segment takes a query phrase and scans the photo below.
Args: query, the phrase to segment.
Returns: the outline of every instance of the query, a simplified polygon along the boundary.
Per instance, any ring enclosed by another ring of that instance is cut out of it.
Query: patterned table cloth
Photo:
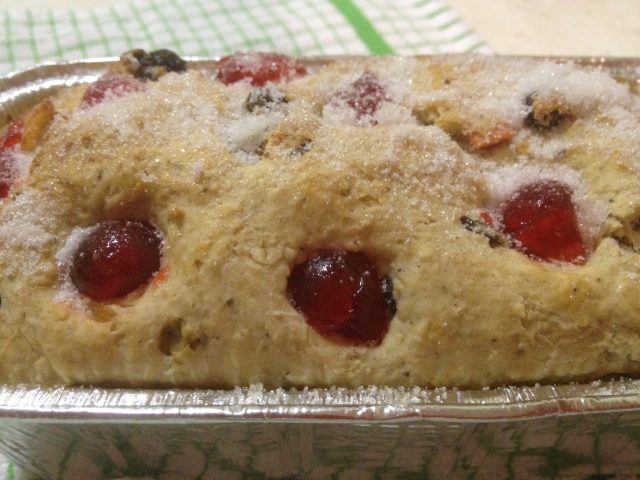
[[[155,49],[168,47],[185,56],[216,56],[240,50],[276,51],[296,55],[345,54],[406,54],[452,52],[491,52],[489,48],[443,0],[313,0],[246,0],[236,1],[214,0],[145,0],[113,3],[109,6],[88,9],[39,11],[14,9],[0,12],[0,74],[30,67],[37,63],[94,57],[117,56],[131,48]]]

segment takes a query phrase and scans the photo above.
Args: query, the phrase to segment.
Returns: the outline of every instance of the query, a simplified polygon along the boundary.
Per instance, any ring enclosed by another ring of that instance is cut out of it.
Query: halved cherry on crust
[[[510,246],[533,258],[551,262],[552,261],[580,264],[586,262],[586,249],[579,228],[575,207],[572,200],[573,190],[563,182],[549,180],[530,183],[519,188],[500,208],[502,219],[502,232],[508,235]]]
[[[23,135],[24,125],[21,120],[14,120],[9,125],[4,135],[0,141],[0,199],[7,197],[12,186],[16,179],[15,153],[18,149],[22,140]]]
[[[359,119],[364,116],[370,116],[377,112],[382,104],[387,98],[386,92],[384,88],[380,83],[376,75],[370,72],[365,72],[364,74],[344,89],[336,92],[334,99],[344,102],[356,112],[356,117]]]
[[[141,81],[130,75],[110,74],[105,74],[87,88],[84,94],[80,106],[87,107],[93,106],[102,102],[109,96],[123,96],[129,93],[144,91],[145,86]]]
[[[219,81],[227,85],[241,81],[248,80],[252,86],[260,87],[270,82],[276,83],[287,82],[307,74],[306,67],[295,59],[282,54],[259,52],[239,52],[220,59],[217,66],[216,77]]]
[[[71,280],[81,293],[96,301],[102,302],[109,301],[125,296],[148,282],[159,269],[162,241],[159,231],[148,222],[129,220],[103,221],[82,241],[74,255],[70,271]]]
[[[355,345],[365,344],[372,346],[380,344],[387,331],[391,320],[395,313],[396,307],[390,278],[381,274],[377,268],[365,254],[358,252],[323,250],[294,266],[288,279],[287,288],[290,301],[294,307],[304,315],[307,321],[315,330],[324,335],[339,338]]]

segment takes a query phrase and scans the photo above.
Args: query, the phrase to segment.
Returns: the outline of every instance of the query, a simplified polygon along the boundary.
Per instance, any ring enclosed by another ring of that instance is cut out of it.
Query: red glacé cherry
[[[217,65],[216,78],[226,85],[248,79],[252,86],[260,87],[269,82],[285,82],[306,75],[307,71],[303,64],[292,58],[278,53],[251,52],[245,53],[240,52],[221,58]]]
[[[374,264],[363,253],[325,250],[319,252],[293,267],[287,282],[288,295],[293,306],[304,315],[308,323],[319,333],[331,336],[337,336],[354,344],[367,344],[373,346],[380,344],[395,313],[396,307],[390,278],[380,274]]]
[[[0,199],[7,197],[16,175],[14,161],[13,153],[19,146],[22,140],[23,130],[24,126],[23,122],[19,120],[15,120],[10,123],[0,143]]]
[[[119,96],[123,96],[129,93],[143,91],[145,87],[141,81],[130,75],[110,74],[105,74],[87,88],[83,96],[81,103],[82,107],[89,107],[103,102],[108,95]]]
[[[9,149],[15,147],[22,142],[22,136],[24,125],[23,121],[19,120],[15,120],[10,123],[0,144],[0,149],[2,150]]]
[[[81,243],[73,258],[70,273],[72,281],[79,291],[93,300],[103,302],[123,297],[149,281],[155,272],[159,271],[162,240],[158,230],[148,222],[127,220],[116,220],[101,222]]]
[[[502,225],[503,233],[508,235],[511,246],[531,257],[547,261],[555,261],[581,264],[586,261],[586,250],[580,233],[575,209],[572,199],[572,189],[566,184],[556,181],[541,181],[520,187],[511,198],[501,205]]]
[[[381,105],[387,98],[385,90],[380,84],[376,76],[369,72],[365,72],[363,75],[343,90],[338,91],[334,97],[344,102],[355,111],[358,119],[366,115],[370,116],[377,112]]]

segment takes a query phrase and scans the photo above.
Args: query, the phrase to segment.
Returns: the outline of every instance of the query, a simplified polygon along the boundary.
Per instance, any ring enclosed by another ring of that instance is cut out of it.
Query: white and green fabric
[[[490,52],[488,47],[443,0],[258,0],[229,1],[225,0],[129,0],[98,8],[47,10],[14,9],[1,12],[0,25],[0,74],[31,67],[35,64],[93,57],[117,56],[131,48],[155,49],[169,48],[185,56],[211,57],[243,50],[275,51],[296,55],[349,54],[404,54],[452,52]]]
[[[183,56],[212,57],[243,50],[275,51],[296,55],[383,54],[429,54],[447,52],[477,52],[490,53],[490,49],[443,0],[252,0],[128,0],[97,8],[45,10],[13,9],[0,12],[0,75],[47,62],[58,62],[84,58],[117,56],[132,48],[154,49],[169,48]],[[31,479],[0,455],[0,480]]]

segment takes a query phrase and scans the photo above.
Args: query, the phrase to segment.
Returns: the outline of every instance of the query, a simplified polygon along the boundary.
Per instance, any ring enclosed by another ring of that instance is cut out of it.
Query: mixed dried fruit
[[[245,106],[246,110],[252,113],[265,112],[278,108],[288,101],[284,94],[274,87],[267,86],[253,89],[248,95],[245,101]]]
[[[156,50],[148,53],[141,49],[135,49],[124,53],[121,57],[121,61],[129,72],[139,79],[156,81],[163,75],[169,72],[182,72],[186,71],[187,65],[185,61],[173,51],[165,49]]]
[[[525,103],[530,109],[525,118],[524,123],[528,127],[543,131],[551,130],[559,126],[563,123],[573,118],[571,110],[568,104],[563,99],[553,96],[546,98],[541,97],[535,94],[526,96]]]

